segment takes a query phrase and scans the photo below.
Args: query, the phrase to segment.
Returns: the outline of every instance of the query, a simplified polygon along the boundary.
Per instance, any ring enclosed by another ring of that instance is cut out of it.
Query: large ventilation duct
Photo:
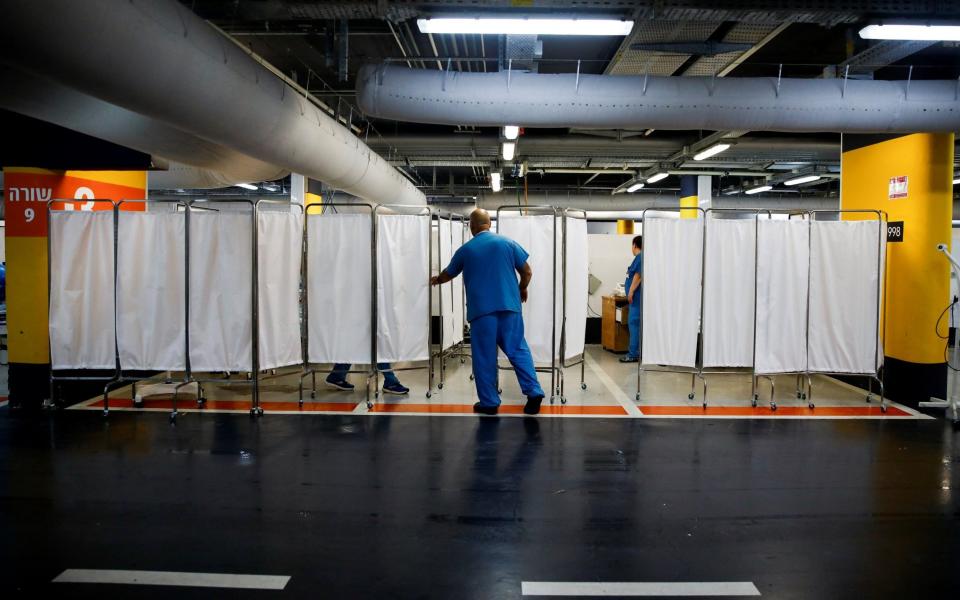
[[[371,201],[422,204],[424,195],[362,141],[175,0],[88,0],[80,3],[73,0],[15,0],[4,3],[4,35],[0,37],[0,60],[55,80],[90,95],[268,163],[303,174]]]
[[[623,196],[551,193],[528,194],[526,201],[520,201],[524,205],[544,205],[604,212],[632,212],[652,208],[679,207],[679,196],[667,194],[634,194]],[[809,209],[836,209],[839,205],[839,199],[823,197],[762,195],[737,197],[728,196],[714,197],[711,205],[716,208],[749,208],[788,209],[798,208]],[[501,206],[518,206],[516,194],[487,194],[478,198],[477,206],[492,212]]]
[[[733,78],[540,74],[517,71],[471,73],[409,69],[401,67],[369,66],[362,68],[357,85],[359,106],[369,115],[395,120],[438,124],[492,126],[513,125],[550,128],[632,128],[818,132],[829,131],[855,133],[951,132],[960,130],[960,105],[958,81],[892,81],[821,79]]]
[[[186,188],[214,188],[230,186],[240,183],[275,180],[290,174],[287,170],[255,159],[225,147],[186,133],[164,123],[127,110],[26,72],[0,64],[0,107],[140,151],[184,164],[171,164],[169,171],[150,173],[149,187]]]

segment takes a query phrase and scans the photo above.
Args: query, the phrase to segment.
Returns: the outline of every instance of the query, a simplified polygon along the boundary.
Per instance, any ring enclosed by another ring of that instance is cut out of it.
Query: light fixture
[[[627,190],[628,193],[632,193],[644,187],[645,183],[639,182],[630,186]]]
[[[252,184],[246,183],[240,183],[236,184],[236,186],[237,187],[243,188],[249,190],[259,190],[258,186]]]
[[[860,30],[859,34],[862,39],[923,41],[960,41],[960,26],[952,25],[889,24],[880,25],[867,25]]]
[[[646,179],[646,183],[655,183],[660,181],[668,177],[668,173],[664,171],[660,171]]]
[[[519,126],[511,125],[507,125],[503,127],[503,134],[506,139],[511,140],[516,140],[519,134]]]
[[[513,160],[515,153],[516,146],[516,142],[504,142],[502,145],[502,156],[505,161]]]
[[[797,177],[784,181],[784,185],[789,186],[793,186],[811,182],[821,179],[821,175],[811,174]]]
[[[273,183],[266,183],[262,185],[261,184],[261,189],[266,190],[264,191],[276,192],[280,191],[280,187],[277,184]]]
[[[718,143],[694,155],[694,160],[701,161],[716,155],[730,148],[732,144],[726,143]]]
[[[490,173],[490,180],[491,188],[493,192],[500,192],[502,189],[502,176],[500,172],[495,171]]]
[[[762,185],[755,187],[751,188],[744,191],[745,194],[750,195],[768,191],[772,189],[772,185]]]
[[[606,36],[624,36],[629,34],[633,27],[633,20],[606,19],[552,18],[516,18],[494,17],[456,18],[438,17],[417,20],[419,30],[425,34],[482,34],[549,35]]]
[[[959,183],[960,183],[960,176],[953,178],[953,184],[955,185]]]

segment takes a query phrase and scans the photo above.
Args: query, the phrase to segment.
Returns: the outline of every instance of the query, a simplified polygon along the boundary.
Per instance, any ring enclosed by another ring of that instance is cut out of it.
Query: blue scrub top
[[[624,286],[625,294],[629,294],[630,288],[634,274],[642,275],[642,258],[643,254],[642,251],[634,257],[630,266],[628,267]],[[642,288],[642,279],[641,285],[638,289],[638,293]]]
[[[522,312],[519,292],[517,271],[526,263],[529,255],[518,243],[506,237],[487,231],[477,235],[456,251],[445,271],[451,278],[463,273],[467,299],[467,318],[469,322],[479,317],[498,311]]]

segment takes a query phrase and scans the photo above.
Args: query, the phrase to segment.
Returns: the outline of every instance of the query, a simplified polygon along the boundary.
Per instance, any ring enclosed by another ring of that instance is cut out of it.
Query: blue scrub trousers
[[[327,380],[339,382],[344,381],[349,370],[352,364],[345,363],[334,364],[330,374]],[[391,369],[390,363],[379,363],[377,366],[383,373],[385,385],[399,384],[399,380],[395,374]]]
[[[639,358],[639,347],[640,343],[642,306],[641,302],[635,301],[630,304],[628,315],[629,343],[628,350],[628,356],[632,358]],[[634,296],[641,294],[638,289]]]
[[[533,361],[529,348],[524,338],[524,327],[521,313],[510,311],[498,311],[475,318],[470,322],[472,358],[476,389],[481,405],[489,407],[501,405],[497,388],[497,369],[498,347],[504,352],[514,369],[523,394],[530,397],[545,396],[537,379]]]

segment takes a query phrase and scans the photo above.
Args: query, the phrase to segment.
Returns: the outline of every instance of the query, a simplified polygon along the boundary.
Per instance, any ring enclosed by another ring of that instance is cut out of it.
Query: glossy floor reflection
[[[163,414],[125,412],[103,419],[96,413],[69,410],[51,416],[0,418],[2,588],[32,595],[66,569],[124,569],[292,576],[284,591],[245,591],[54,583],[56,597],[520,598],[522,581],[748,581],[767,598],[932,598],[952,596],[960,586],[960,435],[940,420],[796,420],[469,418],[341,415],[251,417],[247,415],[190,413],[171,426]]]

